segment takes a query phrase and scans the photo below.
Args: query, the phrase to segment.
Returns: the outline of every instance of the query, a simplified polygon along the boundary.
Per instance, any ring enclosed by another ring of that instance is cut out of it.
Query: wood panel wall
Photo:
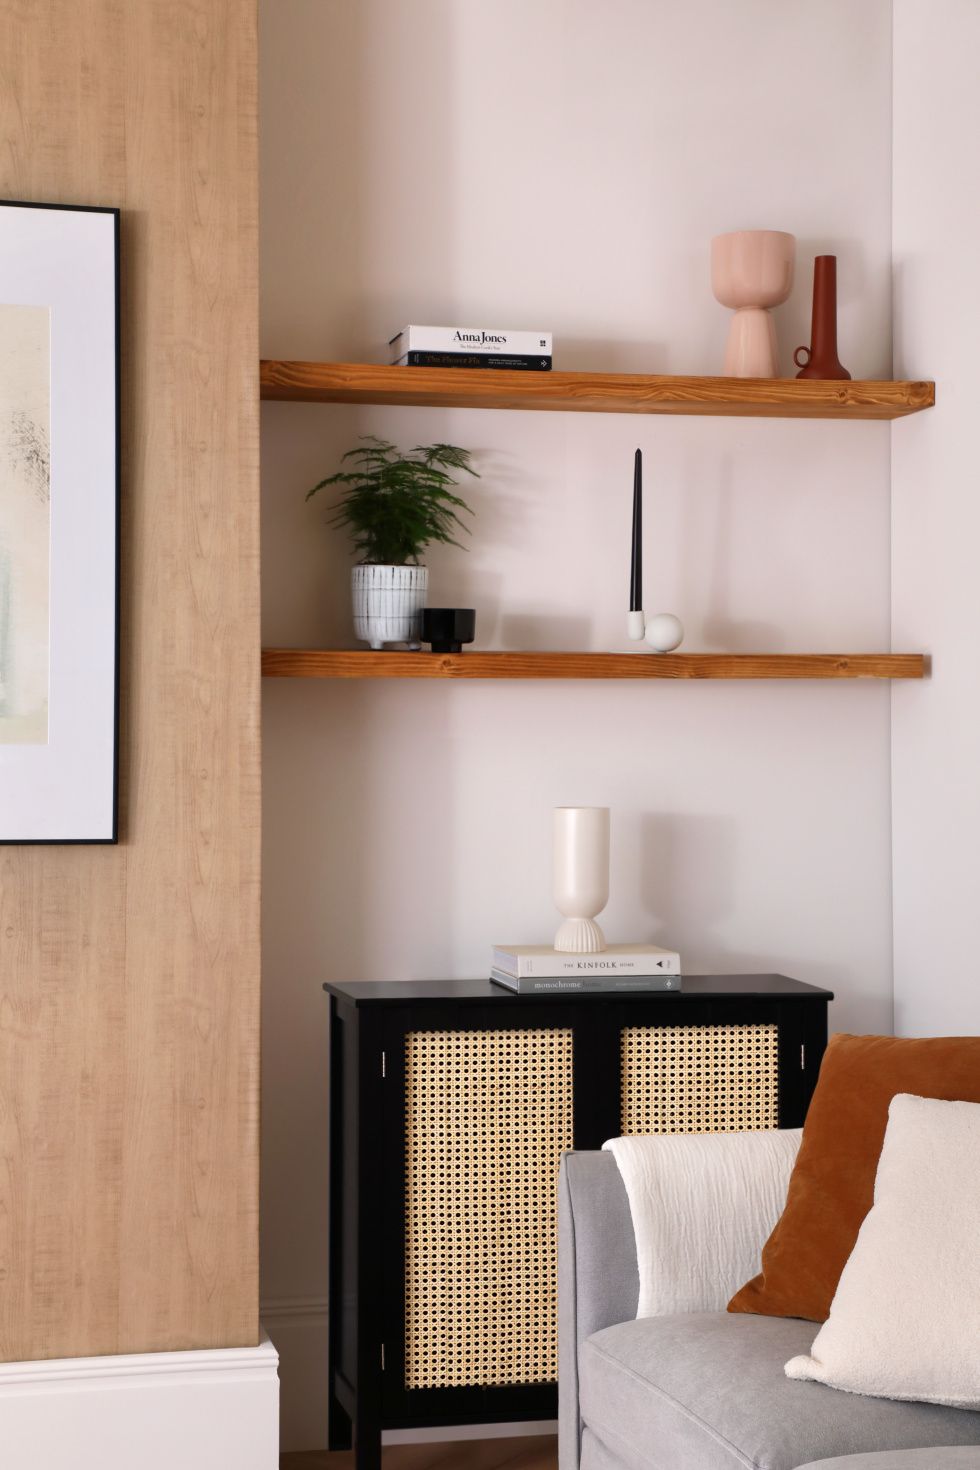
[[[254,1343],[257,1339],[259,765],[256,0],[0,0],[0,197],[117,206],[123,209],[123,706],[121,841],[118,847],[0,847],[0,1358],[7,1360]]]

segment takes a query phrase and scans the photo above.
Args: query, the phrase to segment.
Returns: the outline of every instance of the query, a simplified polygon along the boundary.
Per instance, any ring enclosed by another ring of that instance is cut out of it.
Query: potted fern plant
[[[378,650],[387,642],[405,642],[414,649],[420,646],[421,617],[428,586],[428,570],[418,559],[431,542],[460,546],[454,534],[469,530],[458,514],[473,512],[453,491],[455,471],[479,477],[470,464],[470,451],[448,444],[421,445],[403,455],[392,443],[368,435],[342,457],[342,469],[316,484],[307,494],[307,500],[325,488],[341,485],[344,491],[329,524],[348,530],[359,562],[351,571],[355,635]]]

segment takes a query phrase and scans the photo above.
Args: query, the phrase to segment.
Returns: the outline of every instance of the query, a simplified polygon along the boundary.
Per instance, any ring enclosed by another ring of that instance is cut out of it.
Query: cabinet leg
[[[330,1393],[328,1403],[328,1449],[332,1451],[350,1450],[353,1443],[353,1434],[351,1418],[335,1395]]]
[[[382,1463],[381,1434],[380,1428],[376,1425],[367,1426],[362,1422],[358,1422],[355,1427],[354,1438],[354,1454],[355,1470],[381,1470]]]

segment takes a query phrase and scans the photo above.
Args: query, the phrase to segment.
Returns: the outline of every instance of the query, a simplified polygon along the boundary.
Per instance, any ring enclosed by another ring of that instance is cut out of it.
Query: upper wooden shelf
[[[457,369],[265,360],[260,363],[261,397],[275,400],[528,410],[844,419],[889,420],[934,406],[935,391],[933,382],[771,379]]]
[[[925,655],[916,654],[748,654],[682,653],[678,654],[475,651],[452,654],[418,652],[355,650],[265,649],[262,654],[262,672],[264,676],[355,679],[376,678],[449,679],[773,679],[921,679],[925,672]]]

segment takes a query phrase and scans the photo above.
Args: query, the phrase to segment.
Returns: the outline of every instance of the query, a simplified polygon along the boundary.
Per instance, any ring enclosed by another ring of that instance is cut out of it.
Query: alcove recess
[[[934,406],[934,383],[926,381],[747,379],[592,373],[483,371],[270,360],[259,365],[263,400],[546,411],[869,420],[891,420]],[[928,671],[928,658],[921,654],[797,654],[472,652],[454,654],[353,650],[265,649],[261,668],[266,677],[482,679],[921,679]]]

